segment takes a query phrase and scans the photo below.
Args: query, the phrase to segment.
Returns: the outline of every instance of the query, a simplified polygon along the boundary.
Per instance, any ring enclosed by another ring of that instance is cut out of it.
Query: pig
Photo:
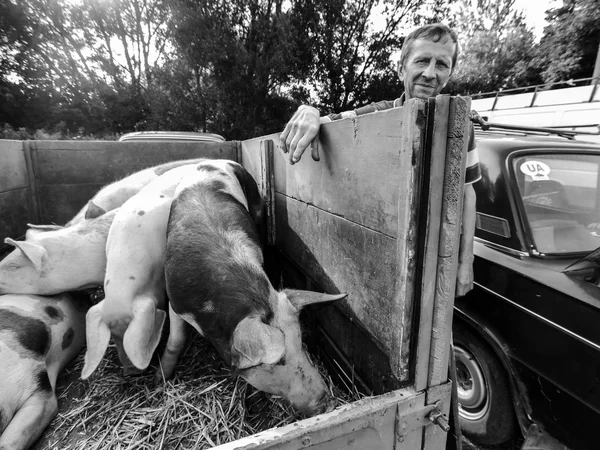
[[[71,227],[31,225],[27,232],[25,241],[16,241],[7,237],[4,242],[16,248],[0,262],[0,294],[24,294],[53,295],[68,291],[98,286],[103,283],[106,264],[105,248],[109,229],[116,213],[116,209],[95,219],[85,220]]]
[[[72,226],[77,224],[86,219],[92,219],[100,216],[120,206],[126,201],[138,192],[145,186],[166,172],[174,168],[203,161],[203,158],[173,161],[149,168],[136,172],[120,180],[114,182],[104,187],[65,225]]]
[[[38,438],[57,413],[58,405],[55,393],[57,377],[64,368],[83,348],[85,341],[85,315],[87,304],[80,299],[75,300],[68,294],[64,293],[57,296],[49,297],[19,294],[7,294],[0,297],[0,450],[17,450],[29,448]]]
[[[243,167],[230,161],[224,169],[207,163],[197,168],[208,173],[205,178],[185,177],[178,185],[171,208],[167,231],[165,265],[166,287],[172,311],[171,322],[185,321],[210,341],[227,364],[238,374],[257,389],[283,397],[297,410],[307,415],[314,415],[328,408],[331,400],[328,389],[319,373],[303,350],[299,320],[300,309],[309,304],[334,301],[344,298],[346,294],[323,294],[315,292],[288,289],[278,292],[272,286],[263,267],[263,258],[255,221],[251,212],[260,204],[260,196],[255,181]],[[176,354],[180,348],[169,348],[165,350]],[[185,339],[173,339],[180,345]]]
[[[86,380],[95,370],[105,354],[112,334],[125,374],[134,374],[148,366],[158,343],[166,316],[165,282],[164,277],[164,255],[166,244],[166,230],[171,204],[178,181],[187,173],[199,174],[195,164],[189,164],[167,171],[144,187],[121,206],[115,216],[106,244],[107,263],[104,284],[104,300],[93,306],[86,315],[87,349],[81,377]],[[165,372],[169,377],[173,368],[167,363]]]

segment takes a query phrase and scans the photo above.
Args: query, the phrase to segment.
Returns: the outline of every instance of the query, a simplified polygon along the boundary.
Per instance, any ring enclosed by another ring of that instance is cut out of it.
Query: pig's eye
[[[8,263],[5,267],[6,270],[9,271],[14,271],[20,268],[20,265],[16,263]]]

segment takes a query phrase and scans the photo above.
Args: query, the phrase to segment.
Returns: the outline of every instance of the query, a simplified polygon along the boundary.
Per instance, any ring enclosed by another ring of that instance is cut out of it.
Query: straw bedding
[[[214,349],[205,339],[194,333],[181,356],[173,379],[153,386],[154,366],[137,377],[125,377],[122,373],[115,346],[108,349],[105,359],[91,377],[85,381],[79,379],[83,363],[83,353],[67,367],[59,379],[57,394],[59,398],[59,412],[35,447],[36,450],[165,449],[204,449],[245,437],[266,429],[289,424],[301,419],[282,399],[256,390],[242,379],[233,377]],[[349,375],[341,374],[347,380],[342,387],[335,385],[320,363],[316,362],[338,406],[362,398]]]

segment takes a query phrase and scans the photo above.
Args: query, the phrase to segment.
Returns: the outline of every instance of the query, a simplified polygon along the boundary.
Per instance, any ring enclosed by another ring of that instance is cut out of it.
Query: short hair
[[[427,39],[437,43],[447,37],[449,37],[455,45],[455,50],[452,59],[452,72],[454,71],[459,53],[459,49],[458,36],[456,32],[446,25],[441,23],[435,23],[420,27],[412,32],[406,37],[401,50],[400,67],[400,71],[404,66],[404,64],[412,49],[413,42],[418,39]]]

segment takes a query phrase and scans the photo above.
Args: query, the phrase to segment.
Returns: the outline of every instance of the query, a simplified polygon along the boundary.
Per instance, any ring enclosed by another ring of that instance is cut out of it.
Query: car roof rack
[[[573,125],[567,126],[570,128],[580,128],[584,127],[589,128],[595,127],[598,131],[581,131],[568,129],[561,127],[535,127],[488,122],[477,114],[472,114],[471,119],[474,124],[478,125],[482,131],[489,131],[518,132],[526,135],[531,134],[554,135],[574,140],[576,135],[592,135],[596,136],[600,135],[600,124]]]

